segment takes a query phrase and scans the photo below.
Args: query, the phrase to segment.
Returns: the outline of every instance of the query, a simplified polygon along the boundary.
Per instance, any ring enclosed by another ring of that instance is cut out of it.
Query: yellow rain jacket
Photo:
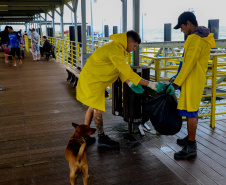
[[[176,85],[181,86],[181,93],[179,98],[178,107],[176,107],[180,110],[186,110],[189,112],[193,112],[198,110],[202,96],[206,80],[206,73],[208,66],[208,62],[210,55],[210,48],[216,47],[214,38],[212,32],[206,37],[201,37],[195,34],[189,35],[185,43],[184,48],[184,55],[183,64],[181,69],[174,82]]]
[[[119,76],[122,82],[129,80],[136,85],[140,82],[141,78],[138,74],[136,74],[126,62],[126,58],[127,54],[126,50],[127,48],[127,33],[119,33],[121,34],[116,34],[109,36],[113,41],[103,46],[94,52],[89,58],[83,68],[79,77],[79,78],[76,90],[76,96],[77,100],[90,107],[103,111],[105,111],[105,91],[106,87],[116,81]]]

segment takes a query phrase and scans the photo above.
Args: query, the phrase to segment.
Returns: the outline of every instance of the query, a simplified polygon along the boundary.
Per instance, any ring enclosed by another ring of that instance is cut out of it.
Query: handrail
[[[217,84],[217,78],[226,76],[226,71],[221,71],[217,68],[226,68],[226,61],[218,61],[218,57],[226,57],[226,53],[210,53],[210,59],[208,65],[208,72],[206,75],[207,81],[212,84],[206,84],[204,88],[211,88],[211,94],[206,94],[201,97],[206,98],[210,98],[212,102],[205,105],[200,105],[200,107],[210,107],[210,114],[200,114],[199,117],[203,117],[210,116],[210,125],[213,129],[215,126],[215,115],[226,114],[226,112],[215,113],[216,106],[225,105],[226,103],[216,103],[216,96],[225,96],[226,93],[217,93],[216,87],[226,86],[226,83]],[[144,66],[148,66],[152,72],[154,72],[153,76],[150,76],[150,80],[153,80],[158,82],[163,81],[168,81],[170,78],[166,76],[168,73],[172,73],[176,74],[178,67],[179,61],[182,53],[177,53],[177,56],[148,56],[157,54],[161,55],[156,48],[149,48],[144,46],[140,47],[145,50],[143,50],[140,55],[140,65]],[[52,42],[51,43],[55,45],[55,49],[57,60],[64,65],[73,67],[77,67],[81,66],[80,61],[80,54],[81,56],[80,47],[81,43],[67,40],[59,38],[52,38],[48,39]],[[108,39],[102,38],[94,42],[98,44],[87,44],[86,51],[89,52],[93,52],[110,40]],[[132,53],[127,53],[127,60],[128,64],[132,64]],[[153,60],[154,62],[149,63],[148,60]],[[165,76],[161,76],[163,72]]]

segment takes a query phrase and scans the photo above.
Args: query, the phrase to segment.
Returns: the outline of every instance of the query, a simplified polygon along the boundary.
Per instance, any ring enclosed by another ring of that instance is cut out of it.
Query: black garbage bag
[[[146,100],[145,105],[145,117],[149,117],[151,122],[155,129],[159,134],[166,135],[173,135],[179,132],[182,126],[182,117],[179,116],[177,108],[177,101],[174,96],[167,94],[159,94],[161,95],[157,95],[154,97],[150,97]]]

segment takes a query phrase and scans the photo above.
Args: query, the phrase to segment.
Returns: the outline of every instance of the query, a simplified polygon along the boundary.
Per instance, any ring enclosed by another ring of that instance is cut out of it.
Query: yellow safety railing
[[[226,103],[216,103],[216,98],[219,96],[225,96],[226,93],[217,93],[217,87],[226,86],[226,83],[217,84],[217,79],[221,77],[226,76],[226,72],[218,68],[225,69],[226,67],[226,61],[222,61],[218,60],[218,57],[226,57],[226,54],[211,54],[210,59],[208,65],[208,72],[206,76],[207,80],[207,85],[206,83],[205,88],[211,88],[210,94],[206,94],[201,97],[205,98],[209,97],[211,99],[211,103],[207,104],[201,104],[200,107],[210,107],[210,114],[200,114],[199,117],[203,117],[210,116],[210,125],[213,129],[215,126],[215,116],[217,115],[226,114],[226,112],[222,112],[216,113],[216,106],[222,105],[226,105]],[[182,53],[178,53],[177,56],[172,56],[172,53],[168,53],[169,57],[164,57],[160,54],[158,54],[162,57],[154,57],[155,54],[158,53],[159,48],[142,48],[142,51],[140,55],[140,65],[149,67],[151,73],[150,80],[159,82],[162,81],[167,81],[170,79],[167,74],[169,73],[176,74],[179,66],[179,60],[181,57]],[[48,38],[53,45],[54,43],[56,56],[58,61],[67,66],[79,66],[80,60],[80,43],[72,41],[60,39],[61,38]],[[86,51],[88,53],[96,51],[100,47],[107,43],[101,40],[95,40],[93,44],[87,44]],[[128,64],[132,64],[132,53],[127,53],[127,60]]]
[[[226,83],[221,84],[217,84],[217,77],[219,77],[226,76],[226,72],[225,72],[218,70],[219,66],[221,68],[225,66],[226,66],[226,60],[225,62],[219,61],[216,59],[219,57],[226,57],[226,54],[212,54],[209,56],[213,59],[209,61],[208,69],[209,68],[208,72],[211,72],[211,75],[206,75],[207,79],[211,79],[211,84],[208,84],[204,86],[207,88],[211,88],[211,94],[207,94],[202,96],[203,98],[206,97],[210,97],[211,99],[211,103],[209,104],[204,105],[200,105],[200,107],[206,107],[210,106],[210,114],[202,114],[198,116],[201,117],[210,116],[210,125],[213,129],[215,126],[215,115],[217,115],[226,114],[226,112],[222,112],[218,113],[215,112],[216,106],[221,105],[226,105],[226,103],[216,103],[216,97],[218,96],[222,96],[226,95],[226,93],[218,93],[217,95],[217,87],[222,86],[226,86]],[[156,81],[158,82],[163,81],[167,81],[171,78],[165,77],[161,77],[164,75],[161,75],[162,71],[166,71],[173,70],[177,71],[178,67],[179,66],[171,66],[167,67],[167,66],[160,67],[160,62],[163,60],[175,60],[180,58],[179,56],[165,57],[160,57],[142,56],[143,59],[154,60],[154,62],[150,67],[151,71],[154,71],[154,75],[150,76],[150,80]]]
[[[49,40],[51,44],[55,46],[55,53],[56,59],[57,61],[62,63],[62,65],[71,66],[80,66],[80,45],[81,43],[68,40],[69,39],[64,39],[52,37],[48,37],[47,39]]]

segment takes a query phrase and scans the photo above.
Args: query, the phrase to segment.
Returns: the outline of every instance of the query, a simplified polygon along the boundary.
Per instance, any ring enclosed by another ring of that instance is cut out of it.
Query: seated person
[[[52,45],[51,45],[49,41],[48,41],[46,36],[43,36],[43,40],[44,42],[42,47],[40,47],[40,52],[42,57],[44,52],[48,52],[48,54],[51,50]],[[47,54],[46,57],[47,58],[50,56]]]

